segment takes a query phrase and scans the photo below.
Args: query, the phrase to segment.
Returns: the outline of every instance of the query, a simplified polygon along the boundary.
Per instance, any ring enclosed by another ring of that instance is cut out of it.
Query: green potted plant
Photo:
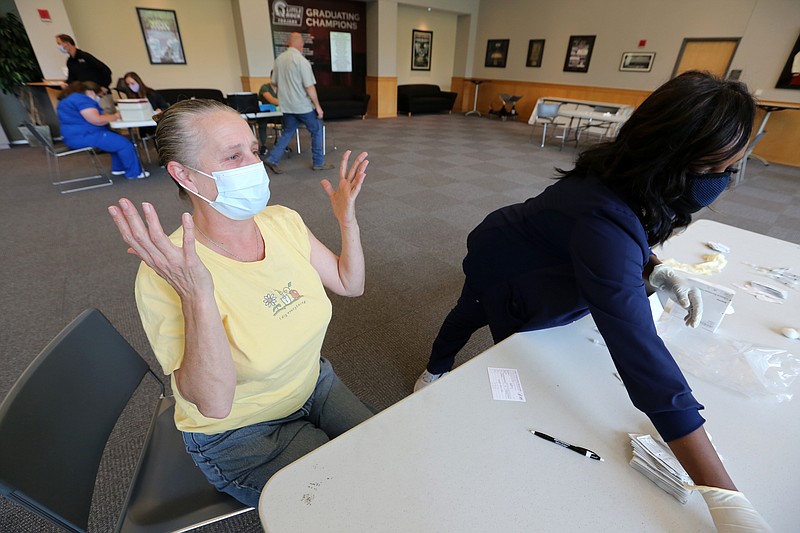
[[[24,27],[20,20],[12,12],[0,16],[0,42],[4,43],[0,50],[0,90],[5,93],[15,95],[26,112],[31,123],[35,124],[49,138],[51,134],[49,126],[41,124],[41,120],[31,92],[25,83],[35,80],[42,80],[42,73]],[[33,147],[39,144],[22,124],[19,131]]]

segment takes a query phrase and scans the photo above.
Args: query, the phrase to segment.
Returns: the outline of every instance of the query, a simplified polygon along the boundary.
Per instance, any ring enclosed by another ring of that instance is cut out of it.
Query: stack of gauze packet
[[[686,503],[692,491],[687,486],[694,486],[693,482],[680,464],[665,445],[648,434],[629,434],[633,451],[633,456],[629,464],[665,491],[682,503]]]

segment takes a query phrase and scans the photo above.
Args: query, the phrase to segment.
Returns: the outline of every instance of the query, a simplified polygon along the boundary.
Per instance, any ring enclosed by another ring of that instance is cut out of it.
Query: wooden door
[[[696,39],[690,39],[686,38],[683,42],[673,73],[673,77],[689,70],[699,70],[708,71],[720,77],[725,77],[739,43],[740,38]]]

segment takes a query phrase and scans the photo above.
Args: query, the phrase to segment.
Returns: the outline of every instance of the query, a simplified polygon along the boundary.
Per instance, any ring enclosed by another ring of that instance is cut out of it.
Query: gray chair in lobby
[[[141,357],[97,309],[89,309],[82,313],[49,343],[17,380],[0,406],[0,496],[13,501],[37,515],[73,532],[86,532],[97,472],[109,437],[123,410],[138,388],[160,390],[155,411],[116,528],[116,532],[149,532],[184,531],[239,514],[252,509],[211,486],[184,449],[182,438],[174,423],[174,399],[164,395],[164,386]],[[148,373],[156,383],[147,385],[142,383]]]
[[[538,102],[536,105],[535,114],[533,118],[533,129],[531,133],[531,139],[533,138],[533,134],[537,125],[541,125],[543,129],[542,134],[542,139],[540,147],[544,147],[547,136],[547,132],[548,126],[554,129],[558,127],[562,127],[562,132],[561,136],[555,135],[551,135],[551,137],[562,139],[561,148],[563,148],[565,136],[566,136],[567,123],[560,120],[558,114],[561,104],[555,103]]]
[[[48,162],[49,179],[54,180],[53,170],[55,167],[55,180],[51,183],[60,187],[60,192],[64,194],[108,186],[113,184],[110,176],[106,175],[93,147],[87,147],[73,150],[62,143],[55,143],[43,134],[30,122],[26,121],[25,126],[33,136],[44,147]],[[61,180],[60,158],[81,153],[87,154],[91,160],[98,174],[90,176]],[[95,182],[77,187],[65,188],[61,186],[90,181]]]

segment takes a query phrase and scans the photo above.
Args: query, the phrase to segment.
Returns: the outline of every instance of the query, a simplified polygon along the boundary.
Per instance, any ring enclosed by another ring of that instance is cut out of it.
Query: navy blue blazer
[[[610,351],[613,361],[634,405],[648,416],[663,438],[668,441],[687,435],[702,425],[704,420],[698,411],[704,407],[695,400],[680,369],[656,332],[643,279],[643,271],[652,252],[642,223],[629,205],[617,194],[593,177],[568,177],[557,181],[536,197],[492,212],[467,238],[468,253],[463,262],[467,286],[477,293],[486,313],[493,336],[498,341],[517,331],[530,331],[568,324],[587,314],[591,314]]]

